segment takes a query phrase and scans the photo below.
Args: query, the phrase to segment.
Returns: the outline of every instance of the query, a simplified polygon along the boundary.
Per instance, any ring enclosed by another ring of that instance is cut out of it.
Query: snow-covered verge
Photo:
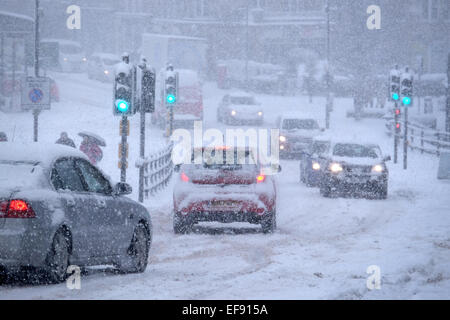
[[[405,172],[400,164],[388,163],[390,174],[389,195],[387,200],[372,200],[349,198],[326,199],[321,197],[317,189],[310,189],[299,183],[299,161],[282,161],[282,171],[278,177],[278,229],[274,235],[264,235],[258,226],[243,224],[203,224],[196,227],[192,235],[174,235],[172,229],[172,189],[177,180],[176,174],[167,190],[146,201],[153,220],[154,237],[149,266],[144,274],[118,275],[109,268],[89,268],[81,281],[81,290],[68,290],[65,284],[47,286],[15,284],[0,287],[0,299],[276,299],[450,299],[450,181],[441,181],[436,178],[438,157],[409,152],[409,168]],[[117,119],[113,119],[110,110],[110,96],[101,96],[111,88],[90,82],[91,89],[80,81],[79,87],[85,94],[65,92],[77,86],[72,78],[59,80],[63,99],[54,116],[43,114],[55,127],[55,131],[48,128],[42,130],[42,139],[56,140],[55,133],[64,128],[73,136],[82,124],[82,129],[96,130],[110,142],[100,167],[114,177],[118,175],[116,146],[111,146],[118,138]],[[332,118],[332,132],[337,136],[355,136],[379,143],[385,154],[392,154],[392,141],[385,136],[383,121],[372,119],[359,122],[344,117],[350,105],[347,99],[337,99]],[[263,104],[268,126],[272,128],[276,115],[296,109],[323,119],[323,101],[319,99],[311,106],[304,97],[273,97],[261,95],[257,97]],[[223,93],[210,84],[205,84],[205,116],[208,127],[217,126],[214,122],[216,107]],[[367,268],[372,265],[379,266],[381,273],[381,289],[367,289]],[[1,122],[8,116],[8,128],[32,118],[29,114],[4,115],[0,113]],[[88,105],[97,112],[95,120],[84,116],[72,124],[75,115]],[[136,169],[132,168],[128,177],[133,186],[137,185]],[[137,143],[137,131],[133,126],[130,141]],[[19,135],[25,139],[32,131],[27,129]],[[130,157],[139,153],[130,151]],[[151,129],[160,135],[161,131]]]

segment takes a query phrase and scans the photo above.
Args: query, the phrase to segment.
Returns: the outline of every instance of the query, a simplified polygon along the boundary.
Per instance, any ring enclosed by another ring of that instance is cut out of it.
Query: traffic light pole
[[[398,144],[399,136],[397,125],[399,122],[399,116],[396,111],[398,109],[397,102],[398,101],[395,101],[394,118],[394,158],[393,160],[395,165],[397,163],[398,159]]]
[[[39,51],[40,45],[39,22],[39,0],[35,0],[35,55],[34,59],[35,77],[38,78],[39,76]],[[34,142],[38,142],[38,120],[40,112],[40,110],[38,109],[34,109],[33,112],[33,124]]]
[[[140,111],[140,156],[142,160],[145,156],[145,110],[141,100]],[[144,199],[144,166],[140,166],[139,169],[139,191],[138,200],[142,203]]]
[[[126,182],[126,178],[127,156],[127,139],[128,125],[128,121],[127,116],[122,116],[121,125],[122,130],[121,131],[121,148],[120,153],[121,157],[120,162],[120,168],[121,172],[120,177],[120,181],[124,183]]]
[[[408,142],[407,138],[408,132],[408,107],[405,107],[404,114],[405,112],[404,123],[404,136],[403,155],[403,169],[407,170],[407,162],[408,146]]]

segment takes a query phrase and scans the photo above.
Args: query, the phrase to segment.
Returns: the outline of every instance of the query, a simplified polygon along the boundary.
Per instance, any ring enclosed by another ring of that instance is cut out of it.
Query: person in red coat
[[[85,136],[84,136],[82,142],[80,146],[80,150],[87,155],[90,161],[93,165],[97,164],[101,160],[103,156],[103,152],[99,146],[93,139],[89,139],[89,137]]]

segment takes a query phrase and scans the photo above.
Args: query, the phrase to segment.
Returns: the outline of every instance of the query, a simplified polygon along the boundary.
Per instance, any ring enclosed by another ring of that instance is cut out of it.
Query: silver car
[[[16,271],[24,267],[29,267],[44,272],[50,281],[59,282],[65,279],[68,265],[82,266],[112,264],[124,272],[142,272],[146,269],[152,237],[152,227],[150,215],[143,206],[123,195],[131,193],[131,187],[124,183],[112,185],[110,181],[101,171],[91,164],[81,152],[70,147],[55,145],[50,147],[37,144],[29,145],[13,145],[9,143],[1,143],[0,152],[0,277],[10,271]]]

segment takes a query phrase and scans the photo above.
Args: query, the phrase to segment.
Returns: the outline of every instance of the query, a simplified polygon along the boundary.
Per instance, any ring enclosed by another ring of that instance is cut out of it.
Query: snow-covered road
[[[174,235],[172,230],[171,201],[171,187],[146,203],[152,215],[154,228],[154,240],[148,268],[144,274],[120,275],[108,268],[89,268],[81,281],[81,290],[68,290],[65,284],[47,286],[15,283],[0,287],[0,299],[279,299],[379,299],[450,298],[450,182],[436,180],[438,157],[410,153],[409,170],[403,171],[400,164],[389,163],[390,174],[389,197],[386,201],[348,198],[326,199],[321,197],[317,189],[307,188],[299,182],[299,161],[282,161],[282,171],[278,177],[278,231],[273,235],[263,235],[257,227],[242,224],[220,225],[200,225],[190,235]],[[41,116],[41,123],[51,123],[53,127],[42,127],[41,138],[52,143],[63,129],[73,136],[79,131],[88,129],[104,136],[109,143],[101,167],[114,178],[118,177],[117,161],[118,121],[112,117],[110,105],[111,97],[110,86],[85,79],[80,75],[55,75],[60,86],[62,101]],[[379,120],[364,120],[358,123],[345,117],[345,112],[350,105],[347,99],[337,99],[332,118],[332,131],[336,134],[352,132],[359,136],[379,143],[386,153],[391,153],[391,141],[384,135],[384,123]],[[271,128],[277,116],[289,109],[305,111],[323,119],[323,101],[318,97],[312,106],[302,97],[274,97],[258,95],[266,114],[266,125]],[[17,129],[22,123],[32,124],[31,114],[0,114],[0,121],[9,135],[15,126],[17,141],[31,139],[32,128]],[[223,91],[217,90],[213,84],[207,83],[204,88],[206,127],[215,127],[215,109]],[[369,290],[366,285],[367,268],[372,265],[379,266],[381,271],[381,289]],[[161,131],[152,127],[148,147],[163,143]],[[130,184],[137,186],[137,170],[130,166]],[[138,129],[132,129],[130,143],[137,142]],[[131,163],[138,152],[130,151]],[[137,124],[137,119],[132,119],[132,126]],[[82,110],[89,110],[90,117]]]

